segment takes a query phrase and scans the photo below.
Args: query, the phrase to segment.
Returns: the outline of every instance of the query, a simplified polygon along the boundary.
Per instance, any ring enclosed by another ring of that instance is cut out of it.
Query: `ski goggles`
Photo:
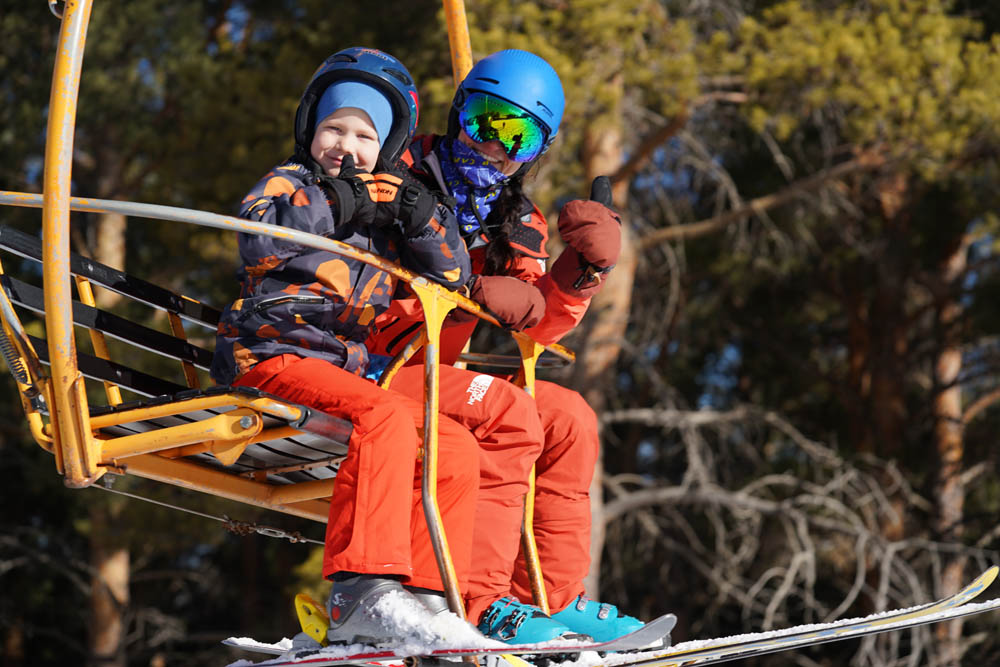
[[[459,125],[474,142],[481,143],[499,141],[510,159],[517,162],[529,162],[537,158],[546,148],[548,132],[544,125],[535,117],[523,109],[503,99],[482,92],[475,92],[468,95],[462,108],[458,113]]]

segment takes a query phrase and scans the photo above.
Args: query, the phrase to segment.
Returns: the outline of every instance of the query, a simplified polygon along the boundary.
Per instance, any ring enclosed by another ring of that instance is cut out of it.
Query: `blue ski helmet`
[[[449,119],[449,135],[457,136],[459,127],[458,116],[472,93],[481,92],[501,98],[527,112],[541,123],[547,133],[543,151],[548,149],[557,134],[565,106],[565,100],[560,78],[551,65],[541,57],[523,50],[507,49],[489,55],[477,62],[459,85],[455,94]]]
[[[309,151],[316,123],[316,108],[318,100],[332,83],[339,80],[353,80],[368,84],[380,91],[389,99],[393,113],[393,122],[387,137],[383,141],[379,156],[388,165],[394,164],[410,143],[415,132],[418,120],[419,99],[416,87],[408,70],[398,59],[377,49],[358,47],[352,47],[338,52],[328,57],[315,72],[305,90],[296,112],[295,125],[296,150],[300,158],[310,164]]]

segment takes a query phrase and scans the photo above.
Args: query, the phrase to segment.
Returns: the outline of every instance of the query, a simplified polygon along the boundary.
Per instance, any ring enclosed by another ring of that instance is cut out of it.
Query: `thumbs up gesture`
[[[599,176],[593,181],[590,200],[574,200],[567,203],[561,210],[558,221],[559,233],[567,246],[551,268],[550,275],[562,291],[576,296],[589,297],[599,291],[605,276],[617,262],[621,251],[621,220],[610,208],[612,201],[610,180],[605,176]]]

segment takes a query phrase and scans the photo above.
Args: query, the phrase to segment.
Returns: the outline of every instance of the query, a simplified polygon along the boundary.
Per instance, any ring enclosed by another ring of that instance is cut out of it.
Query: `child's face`
[[[491,165],[506,176],[511,176],[524,164],[510,159],[500,141],[493,141],[481,143],[475,141],[462,129],[459,134],[459,140],[463,143],[477,151],[487,159]]]
[[[380,149],[377,133],[368,115],[362,110],[350,107],[344,107],[325,118],[316,128],[310,148],[310,154],[328,175],[335,177],[339,174],[343,155],[350,154],[354,158],[357,168],[373,172]]]

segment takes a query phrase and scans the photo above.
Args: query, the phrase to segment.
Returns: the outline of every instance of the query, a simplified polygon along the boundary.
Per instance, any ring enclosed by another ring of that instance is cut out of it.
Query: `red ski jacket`
[[[539,323],[525,332],[540,344],[550,344],[559,340],[579,323],[589,306],[590,299],[569,295],[561,291],[547,275],[545,261],[549,256],[544,247],[548,237],[548,224],[539,209],[532,204],[521,219],[521,226],[510,234],[511,244],[518,252],[510,274],[539,288],[546,300],[546,313]],[[387,310],[376,318],[366,344],[371,353],[393,356],[418,332],[423,320],[422,310],[416,297],[397,296]],[[438,158],[434,150],[440,137],[431,135],[416,136],[403,158],[413,173],[428,185],[447,195],[451,195],[435,163]],[[440,350],[442,363],[453,364],[474,331],[477,321],[448,326],[443,330]],[[474,247],[469,253],[472,264],[472,273],[481,273],[484,263],[486,237],[472,239],[466,237],[466,243]],[[420,360],[419,354],[412,362]]]

